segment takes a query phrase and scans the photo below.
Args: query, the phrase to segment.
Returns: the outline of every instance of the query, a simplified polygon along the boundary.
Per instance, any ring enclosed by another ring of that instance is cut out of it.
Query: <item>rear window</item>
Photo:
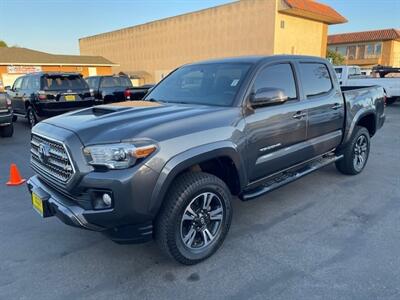
[[[325,64],[319,63],[300,63],[300,68],[302,76],[303,89],[307,97],[311,97],[320,95],[324,94],[328,92],[332,89],[332,82],[330,77],[329,72]]]
[[[131,81],[126,77],[113,77],[109,76],[111,77],[103,77],[101,83],[101,87],[105,88],[114,87],[132,87]]]
[[[84,89],[88,89],[88,86],[86,82],[81,76],[75,75],[48,75],[43,77],[42,78],[42,89],[45,90],[63,90]]]

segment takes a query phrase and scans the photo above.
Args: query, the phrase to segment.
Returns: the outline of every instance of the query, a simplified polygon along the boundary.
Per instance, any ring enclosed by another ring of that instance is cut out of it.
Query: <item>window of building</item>
[[[285,27],[285,21],[283,20],[281,20],[280,24],[280,28],[284,29]]]
[[[375,53],[376,55],[380,55],[382,50],[382,43],[378,43],[376,44],[375,45]]]
[[[264,69],[258,74],[254,84],[253,91],[255,92],[261,89],[268,88],[277,88],[282,89],[287,97],[292,100],[297,98],[297,93],[295,81],[292,68],[290,64],[284,63],[285,64],[280,64],[269,66]]]
[[[336,52],[346,57],[347,55],[347,46],[340,46],[336,47]]]
[[[374,54],[375,53],[374,48],[374,44],[368,44],[366,48],[366,53],[367,57],[372,57]]]
[[[348,49],[348,59],[352,60],[356,58],[356,54],[357,46],[349,46]]]
[[[330,91],[333,87],[329,72],[325,64],[319,63],[301,63],[300,68],[302,76],[303,87],[306,97],[311,97],[321,95]]]
[[[364,45],[358,45],[357,48],[357,59],[364,59],[365,57],[366,46]]]

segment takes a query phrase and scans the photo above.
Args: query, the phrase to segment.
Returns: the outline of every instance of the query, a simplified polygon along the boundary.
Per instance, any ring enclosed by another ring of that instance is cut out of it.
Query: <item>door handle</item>
[[[293,115],[293,118],[296,119],[301,119],[306,116],[306,113],[305,113],[301,111],[297,111],[299,112],[295,112],[297,113]]]
[[[342,107],[343,106],[339,103],[335,103],[331,108],[335,110],[336,110]]]

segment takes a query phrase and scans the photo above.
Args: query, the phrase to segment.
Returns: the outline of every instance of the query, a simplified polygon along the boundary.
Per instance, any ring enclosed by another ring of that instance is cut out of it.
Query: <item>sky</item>
[[[228,0],[0,0],[0,40],[6,41],[9,46],[18,46],[58,54],[79,54],[79,48],[78,39],[83,37],[144,23],[155,20],[232,2]],[[336,33],[391,28],[400,28],[400,0],[317,0],[333,7],[350,21],[346,24],[329,26],[329,33]]]

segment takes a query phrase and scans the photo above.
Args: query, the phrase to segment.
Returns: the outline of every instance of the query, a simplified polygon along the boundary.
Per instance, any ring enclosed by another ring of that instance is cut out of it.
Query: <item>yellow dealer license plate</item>
[[[75,101],[76,100],[75,95],[66,95],[65,97],[66,101]]]
[[[44,214],[44,207],[42,199],[37,195],[34,193],[32,193],[32,201],[33,207],[43,218]]]

